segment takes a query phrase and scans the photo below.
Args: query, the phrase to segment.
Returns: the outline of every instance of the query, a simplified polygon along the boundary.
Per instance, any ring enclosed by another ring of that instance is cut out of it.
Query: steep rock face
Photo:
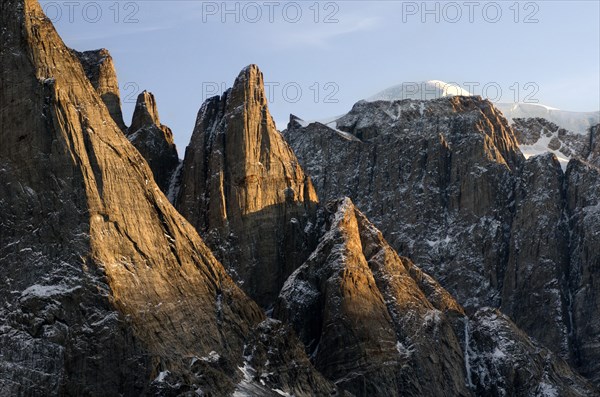
[[[597,350],[598,327],[592,318],[598,317],[598,305],[593,290],[598,248],[594,243],[597,168],[579,160],[571,160],[571,172],[565,177],[554,155],[541,155],[523,161],[505,120],[488,104],[476,98],[465,99],[453,98],[423,102],[414,101],[358,103],[350,114],[329,125],[314,123],[309,125],[293,117],[285,134],[305,169],[313,178],[317,191],[325,198],[349,194],[381,230],[393,247],[419,264],[455,295],[460,303],[473,308],[489,305],[501,308],[527,333],[565,359],[598,385]],[[469,106],[448,106],[454,101],[475,103],[480,112],[473,112]],[[594,145],[593,130],[585,154]],[[342,167],[338,164],[356,164],[355,168]]]
[[[318,224],[325,230],[317,248],[310,257],[286,282],[273,315],[290,323],[304,342],[311,359],[326,377],[357,396],[438,396],[454,395],[480,396],[531,395],[594,396],[597,390],[569,367],[567,363],[533,341],[505,316],[492,309],[481,309],[468,318],[458,303],[435,281],[405,258],[399,257],[387,243],[380,232],[346,199],[327,204]]]
[[[591,127],[589,137],[589,150],[586,160],[597,167],[600,167],[600,124]]]
[[[3,45],[0,51],[0,142],[0,267],[3,274],[0,285],[0,395],[124,395],[201,393],[230,395],[243,374],[235,368],[243,362],[244,343],[265,318],[258,306],[241,292],[195,232],[194,228],[179,215],[160,192],[145,161],[122,134],[72,52],[67,49],[35,0],[8,0],[0,4],[0,32]],[[309,366],[304,371],[310,382],[282,385],[265,380],[267,386],[306,395],[328,394],[334,389]],[[290,353],[298,363],[307,362],[305,356],[297,357]]]
[[[152,93],[145,91],[138,96],[131,125],[128,130],[127,137],[148,163],[154,176],[155,181],[163,192],[168,195],[172,177],[180,163],[172,132],[170,128],[161,124],[155,99]]]
[[[288,275],[302,263],[312,249],[312,237],[311,220],[317,200],[312,183],[299,166],[296,157],[278,132],[268,111],[262,74],[256,66],[249,66],[240,73],[232,88],[219,97],[212,98],[205,102],[200,110],[193,136],[186,152],[180,180],[181,186],[175,206],[198,230],[249,295],[265,307],[272,304]]]
[[[502,294],[502,311],[507,314],[529,334],[565,358],[569,358],[570,351],[569,340],[568,290],[569,254],[569,229],[565,218],[564,177],[558,161],[554,155],[546,154],[533,157],[527,160],[518,178],[515,190],[515,215],[513,220],[508,261],[504,279]]]
[[[127,128],[124,123],[123,118],[120,99],[120,91],[115,68],[113,60],[108,50],[104,49],[95,50],[80,52],[72,50],[75,55],[80,61],[86,74],[92,85],[96,90],[107,107],[112,118],[120,129],[124,132]]]
[[[493,309],[485,308],[476,312],[469,320],[466,327],[466,336],[468,355],[468,382],[477,396],[553,396],[575,397],[580,396],[596,396],[599,392],[596,388],[571,369],[566,362],[556,356],[549,350],[537,344],[518,328],[504,315]]]
[[[570,250],[571,316],[575,347],[576,363],[580,372],[594,381],[596,385],[600,384],[600,319],[599,313],[600,301],[600,295],[598,286],[600,282],[600,253],[598,249],[600,242],[600,172],[597,168],[579,160],[572,160],[569,164],[566,174],[566,192],[568,213],[571,230]]]
[[[292,122],[284,133],[307,172],[313,179],[317,192],[322,200],[344,195],[350,197],[381,230],[391,245],[403,255],[408,256],[432,275],[466,306],[498,305],[508,247],[513,207],[513,184],[523,159],[506,121],[489,102],[477,97],[454,97],[428,101],[358,102],[350,113],[337,121],[337,129],[316,123],[303,127],[297,122]]]
[[[316,366],[327,377],[343,388],[358,396],[441,395],[469,395],[465,382],[464,362],[460,345],[447,316],[459,316],[464,313],[452,297],[427,276],[421,273],[407,259],[402,259],[389,247],[380,234],[353,205],[348,198],[328,205],[325,226],[326,231],[313,255],[285,283],[274,315],[292,324],[303,341]],[[423,292],[418,283],[428,284],[428,292]]]

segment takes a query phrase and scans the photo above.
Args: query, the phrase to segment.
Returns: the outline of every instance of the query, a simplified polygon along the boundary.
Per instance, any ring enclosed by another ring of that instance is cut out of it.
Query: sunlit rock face
[[[265,307],[272,305],[288,275],[305,261],[314,244],[312,225],[317,199],[312,183],[302,170],[293,152],[276,129],[268,110],[262,73],[253,65],[243,69],[232,88],[219,97],[210,98],[202,105],[190,144],[187,149],[180,177],[180,187],[176,207],[197,229],[247,293]]]
[[[263,380],[245,379],[243,372],[246,338],[259,335],[264,314],[234,283],[201,240],[192,225],[179,215],[160,191],[145,160],[123,134],[72,52],[67,49],[35,0],[9,0],[0,5],[1,58],[0,165],[0,270],[0,395],[176,395],[195,393],[222,396],[231,395],[241,381],[262,386],[272,396],[276,388],[302,395],[327,394],[336,389],[315,372],[302,350],[289,350],[290,360],[299,363],[298,373]],[[269,344],[270,333],[265,333],[263,343]],[[292,346],[295,342],[292,334],[287,337]]]
[[[551,390],[562,396],[592,396],[596,392],[589,383],[571,369],[567,363],[532,340],[507,317],[496,310],[484,308],[468,316],[454,298],[433,279],[405,258],[399,257],[379,232],[353,204],[349,198],[327,203],[319,217],[319,226],[324,232],[316,249],[302,266],[294,272],[286,282],[274,311],[274,316],[290,323],[302,341],[315,366],[331,381],[358,396],[481,396],[534,395],[541,390]]]
[[[231,90],[203,105],[185,163],[171,178],[159,176],[164,167],[152,159],[173,158],[174,147],[166,145],[145,153],[143,143],[172,143],[170,131],[160,123],[154,97],[146,91],[140,96],[130,131],[125,131],[102,92],[116,91],[93,76],[110,75],[112,68],[99,69],[102,50],[82,57],[66,47],[34,0],[8,0],[0,3],[0,290],[0,395],[187,396],[347,396],[481,396],[531,395],[596,396],[598,391],[539,341],[571,360],[589,378],[598,382],[597,262],[599,171],[587,162],[573,160],[564,175],[553,156],[524,160],[515,149],[511,133],[493,107],[477,98],[447,98],[438,102],[360,105],[334,129],[321,125],[292,127],[319,143],[312,154],[319,162],[320,150],[332,150],[331,159],[353,161],[346,169],[323,162],[327,174],[313,168],[318,188],[337,198],[319,207],[312,183],[275,127],[267,109],[261,73],[253,66],[244,69]],[[365,195],[356,198],[387,228],[382,234],[349,198],[340,199],[330,183]],[[410,260],[395,253],[394,245],[415,256],[461,294],[458,300]],[[488,302],[500,305],[534,340],[497,309],[476,308]],[[203,232],[218,256],[226,260],[227,272],[195,230]],[[164,195],[166,190],[192,223],[179,214]],[[274,318],[270,318],[241,288],[255,296]],[[569,244],[555,244],[564,232]],[[391,197],[396,190],[405,203]]]
[[[394,396],[407,395],[424,395],[439,396],[449,393],[457,396],[470,394],[465,383],[465,368],[461,347],[452,327],[451,319],[464,316],[463,310],[445,290],[406,259],[398,257],[381,235],[354,206],[348,198],[330,204],[326,207],[323,221],[325,232],[311,256],[286,282],[275,310],[275,316],[293,325],[319,370],[332,381],[359,396],[378,395]]]
[[[173,138],[173,134],[170,128],[161,124],[154,95],[145,91],[138,96],[131,125],[127,132],[127,137],[148,163],[152,171],[155,181],[164,193],[168,196],[171,185],[172,178],[180,163],[177,151]]]
[[[106,106],[112,118],[120,129],[124,132],[127,128],[124,123],[123,118],[120,99],[120,91],[113,59],[108,50],[104,49],[95,50],[80,52],[72,50],[74,54],[80,61],[86,75]]]

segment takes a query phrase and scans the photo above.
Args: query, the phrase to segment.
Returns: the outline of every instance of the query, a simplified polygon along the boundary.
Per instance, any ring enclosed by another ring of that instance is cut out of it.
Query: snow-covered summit
[[[578,112],[561,110],[546,105],[535,103],[505,103],[499,102],[494,104],[503,113],[510,123],[516,118],[543,118],[568,131],[581,134],[587,134],[590,128],[600,122],[600,111],[590,112]],[[454,83],[448,83],[438,80],[430,80],[418,82],[407,82],[390,87],[365,100],[371,102],[380,100],[389,101],[409,99],[428,100],[449,96],[469,96],[473,94]]]
[[[386,89],[365,100],[372,102],[381,100],[388,101],[409,99],[422,100],[427,100],[450,96],[472,96],[469,92],[458,85],[437,80],[428,80],[430,81],[412,82],[406,82]]]
[[[566,130],[580,134],[587,134],[590,128],[600,122],[600,111],[592,112],[578,112],[561,110],[540,104],[528,103],[495,103],[496,107],[500,109],[511,124],[515,118],[520,118],[524,119],[531,118],[543,118]]]
[[[600,123],[600,111],[590,112],[581,112],[567,111],[536,103],[506,103],[498,102],[494,105],[501,111],[513,128],[518,137],[521,150],[528,157],[548,152],[556,154],[564,168],[571,157],[589,158],[590,154],[589,142],[592,127]],[[419,82],[410,82],[396,85],[382,91],[367,99],[368,102],[381,101],[392,101],[409,99],[418,100],[430,100],[450,96],[471,96],[471,93],[456,84],[435,80]]]

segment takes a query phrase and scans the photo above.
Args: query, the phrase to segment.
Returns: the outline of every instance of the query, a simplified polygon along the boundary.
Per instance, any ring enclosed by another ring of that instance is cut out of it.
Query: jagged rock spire
[[[387,243],[376,228],[355,207],[350,199],[344,198],[327,204],[320,229],[326,230],[317,247],[310,257],[286,282],[273,315],[291,323],[305,344],[317,367],[329,378],[357,396],[397,396],[408,390],[417,391],[419,395],[438,396],[444,395],[467,396],[469,392],[465,381],[465,366],[459,340],[453,330],[450,318],[464,316],[463,310],[451,296],[432,279],[417,268],[407,258],[400,258]]]
[[[179,211],[209,240],[212,247],[249,294],[265,306],[272,304],[286,278],[309,254],[311,243],[311,219],[317,199],[312,183],[299,166],[295,155],[277,130],[268,109],[262,74],[256,65],[249,65],[239,74],[232,88],[221,96],[208,99],[200,110],[192,138],[186,152],[181,179],[181,189],[176,204]]]
[[[121,106],[119,85],[113,59],[107,49],[94,50],[81,52],[73,51],[80,61],[88,78],[100,96],[107,107],[111,116],[117,125],[122,131],[126,131],[126,125],[124,124]]]
[[[172,132],[170,128],[161,124],[154,95],[148,91],[144,91],[138,96],[131,124],[127,133],[128,138],[147,161],[153,173],[155,180],[163,192],[167,195],[173,175],[180,163]]]
[[[177,395],[195,393],[231,396],[242,377],[244,349],[251,332],[265,317],[256,305],[237,287],[188,222],[169,204],[154,182],[150,168],[115,123],[86,75],[78,59],[66,48],[36,0],[8,0],[0,3],[0,110],[0,268],[3,274],[0,285],[0,395]],[[285,374],[286,384],[267,384],[267,390],[284,387],[288,392],[306,396],[315,392],[327,395],[335,389],[313,370],[301,349],[292,349],[290,359],[301,364],[298,374]],[[257,332],[252,335],[267,346],[270,339]],[[291,337],[282,330],[276,332],[284,341]]]
[[[130,131],[135,132],[141,128],[153,125],[161,125],[156,102],[154,95],[145,90],[138,95],[134,112],[130,128]]]

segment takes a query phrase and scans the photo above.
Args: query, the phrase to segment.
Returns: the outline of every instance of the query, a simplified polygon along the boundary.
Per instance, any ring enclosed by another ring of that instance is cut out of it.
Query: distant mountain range
[[[592,128],[600,123],[600,111],[590,112],[580,112],[566,111],[535,103],[494,103],[516,130],[520,148],[526,157],[549,152],[554,153],[564,167],[572,156],[584,158],[589,158],[589,150],[584,147],[594,139],[590,137]],[[379,100],[390,101],[407,99],[424,100],[460,95],[471,97],[471,93],[457,85],[437,80],[426,81],[400,84],[384,90],[368,98],[370,102]]]

